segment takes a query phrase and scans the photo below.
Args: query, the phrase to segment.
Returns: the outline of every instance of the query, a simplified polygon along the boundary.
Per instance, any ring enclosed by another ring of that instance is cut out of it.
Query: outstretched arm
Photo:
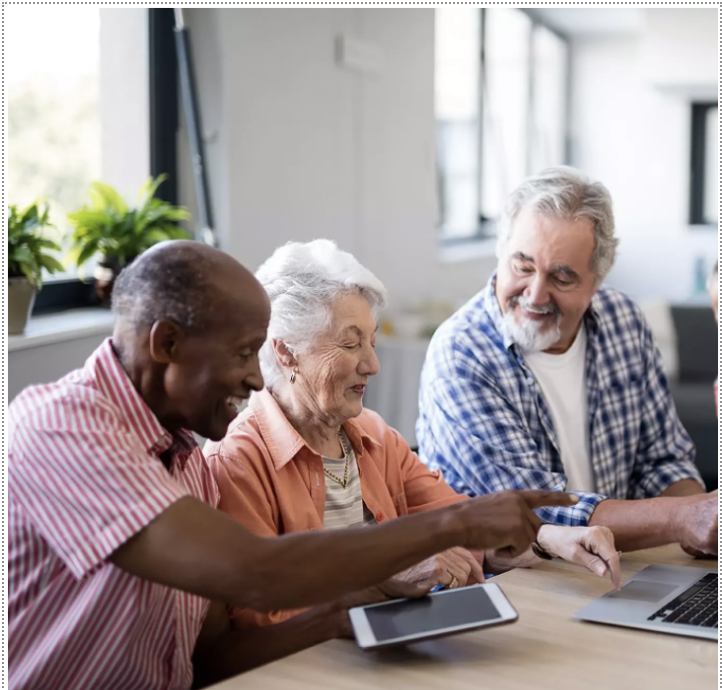
[[[254,536],[232,518],[193,498],[185,497],[174,503],[144,529],[118,549],[110,558],[115,565],[139,577],[197,594],[209,599],[263,611],[312,605],[329,601],[380,582],[433,554],[457,546],[474,549],[507,548],[512,555],[523,552],[536,537],[541,522],[533,511],[544,505],[569,505],[576,500],[575,496],[558,492],[507,492],[461,502],[451,506],[393,520],[371,527],[294,534],[266,539]],[[293,567],[293,578],[287,577],[290,563]]]
[[[617,547],[624,552],[679,542],[684,549],[694,556],[717,554],[718,532],[718,505],[717,492],[678,497],[663,497],[632,501],[609,500],[601,502],[593,513],[590,524],[608,527],[614,534]]]

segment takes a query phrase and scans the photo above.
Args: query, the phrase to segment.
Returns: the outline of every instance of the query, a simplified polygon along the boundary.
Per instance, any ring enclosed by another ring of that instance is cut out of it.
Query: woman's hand
[[[405,581],[396,578],[392,578],[377,585],[348,595],[328,605],[321,605],[318,609],[328,608],[336,620],[336,628],[335,637],[346,638],[350,639],[354,637],[353,629],[347,611],[352,608],[378,603],[392,599],[409,598],[416,598],[429,594],[430,586],[418,583]]]
[[[338,637],[353,637],[353,633],[347,613],[348,609],[397,598],[415,598],[427,594],[434,585],[441,584],[447,586],[462,587],[471,582],[485,582],[481,563],[484,554],[474,554],[465,549],[456,547],[425,560],[377,586],[348,595],[331,605],[338,616]]]
[[[601,526],[587,527],[566,527],[550,525],[543,525],[540,529],[536,540],[543,550],[552,555],[583,566],[595,574],[601,577],[609,573],[612,582],[616,589],[620,589],[621,583],[619,553],[615,547],[613,533],[606,527]]]
[[[398,578],[406,582],[418,583],[430,587],[440,584],[450,587],[462,587],[471,582],[480,583],[484,582],[483,570],[480,562],[483,557],[481,553],[477,556],[462,547],[455,547],[425,560],[397,575]]]

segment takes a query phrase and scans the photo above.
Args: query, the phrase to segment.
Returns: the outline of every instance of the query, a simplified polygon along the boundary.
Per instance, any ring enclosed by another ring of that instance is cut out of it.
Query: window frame
[[[174,8],[149,8],[149,76],[150,158],[150,174],[153,178],[165,173],[168,177],[158,188],[156,196],[174,205],[178,204],[178,183],[177,136],[180,125],[179,112],[178,79],[178,68],[174,32],[175,27]]]
[[[150,174],[154,177],[165,172],[169,177],[158,189],[157,196],[170,203],[177,204],[177,134],[179,126],[178,71],[175,45],[173,8],[149,8],[149,90],[150,144]],[[46,282],[36,296],[31,316],[55,313],[81,308],[98,307],[99,303],[92,278],[84,280],[78,278]]]
[[[706,183],[706,152],[707,116],[709,111],[714,108],[718,108],[718,101],[692,101],[691,106],[690,173],[689,220],[690,225],[706,228],[716,227],[717,223],[706,220],[704,215],[705,200],[704,195]]]
[[[535,91],[534,86],[533,64],[534,58],[533,47],[535,27],[542,26],[567,44],[567,59],[565,80],[564,127],[564,164],[568,164],[570,160],[569,129],[570,112],[571,58],[570,41],[569,36],[544,21],[534,9],[513,7],[528,16],[531,21],[531,29],[529,33],[529,80],[527,86],[532,99]],[[456,247],[467,244],[496,242],[498,219],[483,217],[481,209],[481,192],[479,191],[478,199],[477,222],[473,232],[463,236],[445,236],[439,223],[437,227],[439,247]],[[484,102],[483,83],[485,68],[486,48],[487,8],[479,8],[480,14],[479,91],[478,95],[479,101],[478,139],[479,175],[477,186],[481,191],[481,179],[484,172],[481,164],[482,156],[484,117]],[[531,129],[531,107],[527,115],[526,129]],[[525,155],[530,156],[528,148]]]

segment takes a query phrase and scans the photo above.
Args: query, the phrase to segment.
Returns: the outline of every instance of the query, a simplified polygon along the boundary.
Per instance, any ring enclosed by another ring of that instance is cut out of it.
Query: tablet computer
[[[358,646],[364,649],[372,649],[427,640],[457,633],[513,622],[518,618],[518,614],[497,584],[488,583],[441,591],[416,599],[394,600],[348,610]]]

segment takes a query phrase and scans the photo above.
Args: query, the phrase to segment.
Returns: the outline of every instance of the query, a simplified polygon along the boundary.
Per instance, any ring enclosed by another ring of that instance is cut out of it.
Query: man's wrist
[[[441,515],[441,519],[436,519],[433,524],[431,535],[435,543],[440,544],[437,553],[458,546],[466,546],[467,535],[467,531],[463,515],[464,507],[467,502],[463,501],[440,509]],[[427,514],[432,515],[432,511]]]
[[[532,545],[532,551],[540,558],[547,560],[557,556],[555,548],[555,538],[557,531],[564,528],[553,525],[544,524],[540,528],[536,540]]]
[[[691,502],[689,498],[678,498],[670,497],[665,499],[671,504],[670,509],[668,512],[669,518],[668,528],[670,535],[671,542],[683,542],[685,534],[685,526],[688,520],[688,509]]]

